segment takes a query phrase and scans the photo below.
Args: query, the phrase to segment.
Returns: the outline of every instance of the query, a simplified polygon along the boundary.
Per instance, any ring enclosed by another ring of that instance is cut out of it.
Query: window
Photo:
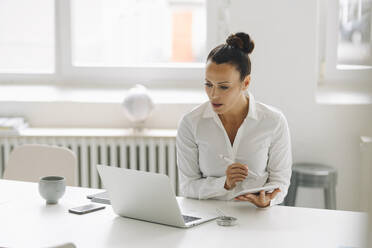
[[[318,5],[319,21],[318,25],[319,35],[319,81],[323,83],[354,85],[358,84],[361,85],[371,84],[372,72],[372,52],[371,47],[372,43],[371,32],[371,14],[372,0],[329,0],[325,1],[319,0]]]
[[[0,82],[35,83],[72,83],[127,84],[153,82],[168,83],[196,81],[202,80],[206,54],[209,50],[220,42],[219,34],[226,23],[221,18],[221,13],[217,13],[217,6],[225,4],[230,0],[211,1],[207,0],[65,0],[61,1],[39,0],[2,0],[0,6]]]
[[[0,73],[54,73],[54,27],[53,23],[54,17],[54,6],[53,1],[47,0],[35,0],[31,1],[25,0],[2,0],[0,3]]]
[[[186,1],[166,0],[77,0],[73,0],[72,5],[72,29],[73,37],[72,42],[73,58],[73,64],[77,66],[120,66],[147,65],[163,63],[175,63],[184,62],[188,63],[203,62],[205,56],[206,34],[206,20],[205,1],[201,0]]]
[[[360,66],[372,66],[371,35],[371,8],[372,0],[340,0],[339,17],[339,23],[337,59],[337,65],[339,69],[349,65]]]

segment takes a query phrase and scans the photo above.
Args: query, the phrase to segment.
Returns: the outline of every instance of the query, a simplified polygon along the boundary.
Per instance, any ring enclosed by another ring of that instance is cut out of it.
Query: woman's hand
[[[247,177],[248,173],[248,166],[242,164],[236,163],[229,165],[226,171],[226,176],[225,189],[229,190],[233,189],[236,185],[236,183],[242,181]]]
[[[235,200],[246,201],[248,201],[254,204],[258,207],[263,208],[270,206],[270,202],[281,190],[278,188],[271,193],[266,193],[266,195],[264,190],[261,190],[259,194],[260,195],[253,194],[251,193],[239,196],[235,198]]]

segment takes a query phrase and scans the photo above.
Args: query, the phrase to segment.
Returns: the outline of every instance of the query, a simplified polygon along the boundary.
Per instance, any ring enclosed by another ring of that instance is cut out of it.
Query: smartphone
[[[101,205],[95,204],[88,204],[81,206],[72,208],[68,210],[70,213],[79,214],[84,214],[100,210],[105,208],[106,207]]]

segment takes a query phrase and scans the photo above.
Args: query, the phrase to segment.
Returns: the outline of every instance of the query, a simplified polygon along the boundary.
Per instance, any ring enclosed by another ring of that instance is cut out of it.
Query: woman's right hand
[[[229,166],[228,167],[226,171],[226,176],[225,189],[229,190],[233,189],[236,185],[236,183],[242,181],[247,177],[248,173],[248,167],[249,166],[238,163],[234,163]]]

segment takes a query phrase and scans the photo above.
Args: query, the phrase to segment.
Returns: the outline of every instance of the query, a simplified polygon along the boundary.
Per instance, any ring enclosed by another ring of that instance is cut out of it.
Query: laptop
[[[110,201],[114,212],[120,216],[177,227],[186,228],[194,226],[218,218],[217,214],[207,213],[190,214],[186,213],[182,214],[170,181],[169,177],[165,175],[141,171],[102,165],[97,165],[97,169],[104,185],[108,192]]]

